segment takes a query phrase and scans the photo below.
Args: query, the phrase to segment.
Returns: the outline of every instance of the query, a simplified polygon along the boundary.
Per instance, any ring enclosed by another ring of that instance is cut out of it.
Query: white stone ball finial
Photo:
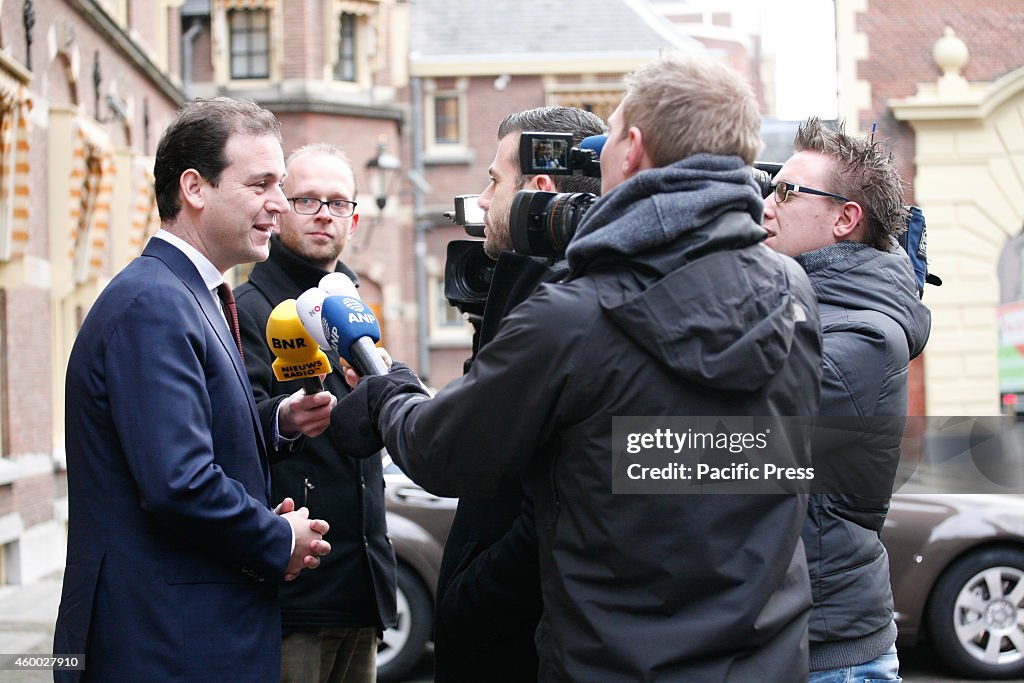
[[[935,42],[932,52],[935,63],[942,69],[943,73],[939,80],[940,87],[966,86],[966,81],[960,73],[969,61],[969,51],[966,45],[955,33],[953,27],[945,26],[944,35]]]

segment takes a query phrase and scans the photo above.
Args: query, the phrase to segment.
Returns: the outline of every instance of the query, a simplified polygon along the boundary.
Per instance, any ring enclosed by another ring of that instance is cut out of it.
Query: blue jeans
[[[899,663],[895,644],[887,652],[876,659],[863,664],[835,669],[811,672],[808,679],[809,683],[856,683],[887,682],[897,683],[902,680],[898,674],[899,668]]]

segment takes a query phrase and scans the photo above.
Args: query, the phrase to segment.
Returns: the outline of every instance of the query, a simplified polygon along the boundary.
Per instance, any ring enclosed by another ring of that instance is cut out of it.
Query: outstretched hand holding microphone
[[[363,303],[352,281],[345,274],[335,272],[324,277],[318,286],[325,294],[320,313],[321,330],[327,343],[339,353],[360,376],[387,374],[389,369],[375,344],[380,340],[380,326],[371,309]]]
[[[283,436],[292,437],[300,433],[313,438],[324,432],[330,424],[331,412],[337,400],[333,395],[325,391],[322,377],[333,371],[328,358],[319,347],[319,342],[308,334],[298,314],[298,305],[296,299],[285,299],[272,310],[266,325],[266,341],[276,359],[272,366],[277,381],[301,380],[303,388],[283,400],[278,407],[278,429]]]
[[[296,300],[297,315],[308,333],[324,349],[334,349],[353,369],[346,371],[346,380],[354,391],[341,400],[333,411],[332,428],[344,430],[346,437],[338,440],[348,455],[359,458],[372,456],[384,446],[377,432],[376,419],[380,409],[395,392],[408,391],[429,395],[428,391],[410,369],[401,363],[391,363],[386,351],[375,346],[380,337],[380,327],[375,315],[361,300],[353,283],[345,274],[335,272],[325,276],[316,288],[309,289]],[[371,425],[365,424],[368,415]]]

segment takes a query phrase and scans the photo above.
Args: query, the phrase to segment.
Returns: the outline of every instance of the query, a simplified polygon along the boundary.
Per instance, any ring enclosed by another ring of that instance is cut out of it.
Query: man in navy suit
[[[303,568],[315,568],[331,547],[321,537],[329,528],[287,499],[271,510],[268,461],[277,439],[276,424],[261,425],[238,346],[225,317],[231,309],[229,296],[217,297],[224,273],[237,264],[267,259],[271,231],[288,205],[280,186],[285,172],[278,122],[271,113],[250,102],[217,97],[186,104],[162,137],[155,159],[155,185],[162,226],[141,255],[112,280],[94,304],[79,333],[70,357],[66,385],[66,429],[69,499],[68,555],[53,652],[84,655],[85,672],[56,672],[57,680],[125,681],[278,680],[280,631],[277,582],[296,578]],[[281,409],[306,413],[304,423],[327,425],[335,398],[322,393],[306,397],[292,395]]]

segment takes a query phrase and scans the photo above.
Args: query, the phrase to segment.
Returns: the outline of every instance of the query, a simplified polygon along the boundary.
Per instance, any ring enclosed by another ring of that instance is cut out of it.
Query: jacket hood
[[[759,243],[748,247],[719,251],[685,265],[646,287],[635,281],[598,279],[599,300],[605,314],[630,338],[683,379],[718,390],[757,391],[781,371],[788,360],[798,324],[817,324],[815,313],[806,309],[814,304],[810,288],[799,266]]]
[[[844,242],[796,258],[807,272],[819,303],[832,305],[844,309],[876,311],[890,318],[900,326],[906,337],[911,358],[918,356],[923,350],[930,334],[931,314],[920,298],[912,265],[906,253],[899,246],[890,252],[884,252],[864,244],[852,242]]]
[[[806,277],[797,265],[760,244],[767,235],[760,224],[764,205],[750,170],[739,158],[699,154],[663,168],[646,170],[614,189],[591,209],[566,252],[574,278],[585,271],[594,278],[602,310],[632,340],[686,381],[724,390],[757,390],[773,378],[786,363],[797,323],[808,319],[808,313],[793,295],[793,287],[804,287],[806,303],[814,304]]]
[[[763,201],[750,169],[739,157],[698,154],[665,167],[645,170],[622,183],[596,202],[586,215],[568,246],[566,256],[573,276],[608,261],[617,266],[625,258],[641,255],[646,259],[672,245],[667,253],[678,267],[681,260],[690,260],[717,248],[713,243],[723,238],[707,226],[726,214],[738,213],[750,218],[746,225],[731,224],[738,231],[729,237],[730,242],[752,244],[763,240],[767,233],[762,229]]]

